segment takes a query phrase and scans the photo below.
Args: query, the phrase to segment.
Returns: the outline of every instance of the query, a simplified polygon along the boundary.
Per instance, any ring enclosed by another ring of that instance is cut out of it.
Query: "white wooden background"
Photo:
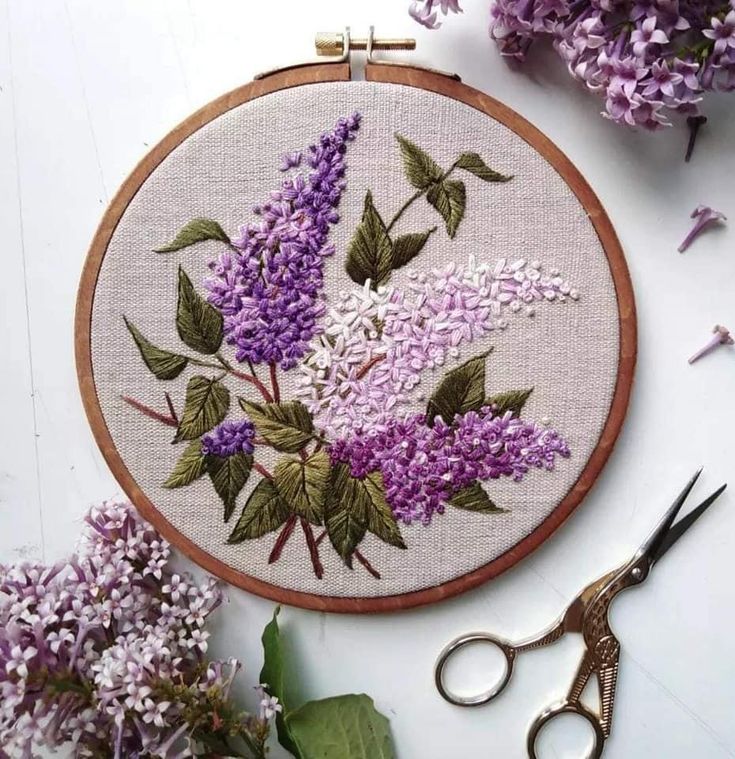
[[[543,53],[522,72],[506,68],[486,37],[488,0],[464,0],[465,12],[434,34],[412,24],[405,13],[407,0],[226,2],[219,0],[1,0],[0,5],[0,259],[1,360],[0,385],[0,561],[59,559],[71,550],[89,504],[120,493],[92,440],[78,395],[73,358],[73,311],[78,278],[93,231],[110,197],[140,157],[191,111],[264,69],[310,58],[312,33],[352,25],[355,33],[374,23],[382,35],[414,34],[420,45],[412,60],[461,74],[466,82],[502,99],[545,131],[581,169],[606,205],[627,252],[639,302],[640,358],[630,415],[617,448],[597,486],[567,525],[532,557],[488,586],[438,606],[389,616],[334,616],[287,608],[282,615],[302,695],[315,698],[349,691],[370,693],[392,722],[400,759],[480,758],[521,759],[530,717],[566,691],[579,648],[570,640],[523,658],[509,692],[491,706],[467,711],[448,706],[433,691],[432,671],[435,655],[448,639],[470,629],[488,629],[507,637],[524,636],[549,622],[582,585],[631,553],[695,467],[706,465],[698,496],[735,477],[733,458],[735,351],[724,349],[690,368],[685,361],[717,321],[735,328],[735,230],[709,232],[682,257],[676,251],[695,205],[704,202],[735,216],[735,96],[714,97],[705,110],[710,118],[691,166],[681,160],[686,135],[680,126],[656,136],[628,132],[599,118],[600,103],[571,82],[554,53]],[[614,608],[614,625],[624,648],[614,730],[605,755],[611,759],[722,759],[735,756],[735,658],[733,654],[735,519],[732,496],[727,496],[667,558],[651,581]],[[216,626],[215,654],[240,656],[247,663],[240,690],[248,700],[260,666],[259,633],[274,604],[233,589]],[[544,757],[576,757],[585,732],[561,722],[546,735]],[[478,667],[467,667],[467,681],[480,682]]]

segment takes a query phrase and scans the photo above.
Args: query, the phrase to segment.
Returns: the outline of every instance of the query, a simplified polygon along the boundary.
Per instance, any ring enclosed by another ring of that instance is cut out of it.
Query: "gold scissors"
[[[527,741],[529,759],[536,759],[536,740],[541,729],[550,721],[561,714],[572,713],[585,719],[593,728],[595,743],[587,759],[599,759],[611,730],[613,707],[619,663],[620,644],[609,627],[608,614],[611,604],[620,592],[643,583],[655,563],[670,549],[727,487],[722,486],[678,522],[674,522],[683,504],[701,473],[701,468],[692,478],[665,514],[656,528],[630,561],[588,585],[572,602],[565,612],[552,626],[536,636],[515,645],[487,633],[472,633],[464,635],[451,642],[441,653],[435,666],[435,684],[443,698],[456,706],[476,706],[488,703],[503,691],[511,679],[516,658],[520,653],[545,646],[558,640],[566,633],[581,633],[586,648],[567,698],[541,713],[530,726]],[[475,643],[493,644],[504,654],[506,666],[500,680],[490,689],[477,695],[463,696],[452,693],[445,682],[445,668],[451,657],[466,646]],[[599,715],[580,702],[582,693],[592,675],[597,677],[600,703]]]

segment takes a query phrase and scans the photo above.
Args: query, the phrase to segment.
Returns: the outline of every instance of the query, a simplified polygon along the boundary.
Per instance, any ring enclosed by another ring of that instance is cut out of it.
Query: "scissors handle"
[[[458,706],[477,706],[488,703],[500,694],[505,688],[509,682],[513,672],[513,667],[517,652],[516,648],[507,642],[485,633],[469,633],[458,638],[447,645],[439,655],[435,668],[435,682],[440,695],[448,702]],[[492,687],[476,695],[464,696],[453,693],[449,688],[445,680],[445,668],[452,657],[465,647],[476,643],[489,644],[494,646],[501,651],[505,659],[505,668],[499,680]]]
[[[594,738],[594,744],[591,750],[584,759],[600,759],[603,753],[606,737],[600,718],[578,701],[565,700],[547,709],[538,716],[530,726],[527,741],[527,747],[529,759],[537,759],[536,744],[538,736],[543,727],[555,718],[563,714],[571,714],[581,717],[586,720],[593,730]]]

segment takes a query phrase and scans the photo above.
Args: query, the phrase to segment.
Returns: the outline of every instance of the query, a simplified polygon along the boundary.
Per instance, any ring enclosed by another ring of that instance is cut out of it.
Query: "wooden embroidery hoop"
[[[403,85],[430,91],[464,103],[506,125],[545,158],[574,192],[594,227],[607,257],[616,292],[620,333],[618,369],[613,398],[603,431],[582,473],[564,499],[538,527],[508,551],[482,567],[437,586],[403,594],[379,597],[321,596],[283,588],[249,576],[216,559],[177,530],[155,507],[127,469],[106,425],[95,387],[91,349],[91,321],[97,280],[110,240],[125,210],[142,185],[168,154],[204,125],[241,104],[274,92],[313,83],[351,81],[349,61],[299,66],[269,74],[219,97],[186,119],[145,156],[119,190],[105,214],[94,237],[82,273],[75,314],[75,350],[78,378],[84,407],[94,435],[108,466],[137,509],[166,539],[204,569],[234,585],[272,600],[313,610],[349,613],[388,612],[436,602],[472,589],[510,568],[544,542],[571,514],[595,482],[609,456],[623,424],[631,392],[637,349],[636,313],[632,286],[624,255],[611,222],[596,195],[568,158],[541,132],[507,106],[449,76],[404,64],[376,63],[369,59],[364,72],[366,81]]]

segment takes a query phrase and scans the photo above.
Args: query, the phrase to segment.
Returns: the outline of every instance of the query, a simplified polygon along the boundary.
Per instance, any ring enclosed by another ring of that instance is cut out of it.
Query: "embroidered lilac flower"
[[[255,428],[249,420],[226,420],[202,437],[202,452],[207,455],[212,455],[224,458],[239,453],[252,454],[254,449],[253,440],[255,433]]]
[[[704,205],[700,205],[691,213],[691,218],[697,219],[693,227],[677,250],[682,254],[700,234],[706,228],[712,224],[717,223],[723,223],[727,217],[722,213]]]
[[[325,333],[299,368],[303,375],[298,391],[321,429],[335,437],[368,423],[376,427],[394,416],[396,407],[409,403],[424,370],[441,366],[460,355],[461,347],[493,331],[508,328],[508,314],[523,312],[532,317],[538,304],[578,299],[578,293],[554,270],[545,275],[538,262],[500,260],[494,267],[477,263],[472,256],[466,268],[452,264],[432,272],[430,276],[409,271],[410,284],[406,291],[389,288],[370,289],[369,282],[364,288],[347,293],[325,318]]]
[[[727,328],[716,324],[713,330],[714,336],[706,343],[704,347],[691,356],[688,362],[692,364],[702,357],[706,355],[722,345],[734,345],[735,341]]]
[[[278,364],[285,369],[294,366],[307,350],[309,342],[317,331],[317,322],[325,307],[320,297],[323,284],[323,260],[333,254],[333,247],[326,242],[330,226],[338,221],[337,207],[345,186],[345,168],[344,155],[349,141],[353,140],[359,127],[359,113],[339,120],[332,131],[324,133],[317,144],[310,147],[305,160],[312,171],[308,175],[300,174],[285,180],[279,190],[272,193],[270,201],[255,209],[262,221],[241,227],[239,235],[233,242],[234,250],[226,252],[210,263],[211,276],[205,280],[210,302],[223,313],[226,341],[236,347],[236,359],[242,362]]]
[[[556,456],[569,457],[568,444],[554,431],[513,417],[510,412],[496,417],[491,407],[484,407],[479,411],[457,416],[450,427],[438,416],[432,426],[427,425],[424,415],[414,415],[402,420],[392,419],[380,431],[374,428],[337,441],[329,447],[332,461],[349,464],[352,476],[360,478],[373,471],[381,471],[384,481],[387,500],[396,518],[408,524],[418,521],[427,526],[435,513],[443,513],[448,500],[453,494],[477,481],[485,481],[508,476],[519,482],[530,468],[553,469]]]
[[[300,165],[302,160],[302,151],[295,151],[293,152],[284,154],[281,159],[280,171],[284,172]]]

